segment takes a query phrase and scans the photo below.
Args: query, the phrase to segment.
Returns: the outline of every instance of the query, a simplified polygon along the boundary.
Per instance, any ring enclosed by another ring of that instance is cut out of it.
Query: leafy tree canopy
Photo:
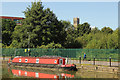
[[[97,28],[99,27],[96,27],[92,29],[91,32],[92,33],[94,34],[99,32],[101,31]]]
[[[16,25],[16,23],[15,22],[10,20],[2,19],[2,43],[7,46],[9,46],[11,44],[12,40],[11,36],[13,31],[14,31],[14,29]]]
[[[108,33],[112,33],[114,31],[109,27],[103,27],[101,30],[101,32]]]
[[[118,45],[120,42],[118,42],[120,33],[119,29],[114,30],[114,31],[109,27],[105,27],[100,30],[97,27],[93,29],[90,28],[90,24],[89,24],[86,22],[82,24],[79,24],[75,30],[74,27],[70,22],[71,21],[65,21],[63,20],[59,21],[54,13],[48,8],[44,9],[44,7],[42,4],[42,2],[32,2],[32,5],[27,7],[25,11],[24,10],[25,18],[26,19],[22,20],[22,25],[18,25],[16,26],[15,22],[8,20],[3,20],[2,27],[3,47],[10,48],[10,47],[21,48],[29,48],[27,47],[34,48],[56,48],[76,48],[95,49],[118,49],[120,46]]]
[[[64,26],[61,21],[58,21],[56,16],[55,15],[49,8],[45,9],[43,9],[44,7],[42,6],[42,2],[32,2],[32,6],[27,7],[27,8],[24,12],[26,18],[23,21],[23,25],[21,26],[17,26],[12,36],[13,38],[13,40],[17,40],[19,47],[23,47],[24,48],[28,47],[28,46],[32,48],[33,47],[41,46],[42,45],[46,45],[54,41],[55,43],[59,43],[62,44],[64,42],[65,38]],[[28,43],[28,42],[30,42],[29,46]],[[14,43],[11,44],[14,45]]]
[[[42,48],[46,49],[51,48],[52,49],[59,48],[63,48],[61,44],[57,43],[56,45],[54,42],[51,42],[51,43],[47,45],[43,45],[39,47],[36,48]]]
[[[89,34],[91,31],[90,24],[89,24],[86,22],[82,24],[79,24],[75,33],[77,36],[77,37],[82,36],[85,34]]]

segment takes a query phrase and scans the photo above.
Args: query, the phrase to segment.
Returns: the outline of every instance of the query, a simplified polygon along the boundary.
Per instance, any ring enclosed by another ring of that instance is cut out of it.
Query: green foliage
[[[74,40],[70,42],[64,47],[67,48],[82,48],[82,43],[81,43],[76,40]]]
[[[82,36],[85,34],[89,34],[91,31],[90,25],[87,23],[82,23],[84,24],[79,24],[75,33],[76,33],[77,37]]]
[[[93,38],[89,41],[88,42],[86,47],[84,48],[95,49],[118,49],[118,34],[116,29],[112,34],[108,34],[104,33],[101,32],[100,34],[100,32],[92,35],[91,37]],[[90,33],[88,36],[91,35]],[[86,37],[87,37],[87,36],[86,35]]]
[[[42,45],[39,47],[36,48],[42,48],[46,49],[51,48],[52,49],[59,48],[63,48],[61,44],[57,43],[59,44],[55,44],[54,42],[49,43],[51,44],[46,45]]]
[[[72,27],[72,23],[71,25],[70,21],[65,21],[63,20],[61,21],[64,26],[64,29],[68,30],[68,29]]]
[[[16,43],[17,42],[19,43],[15,46],[17,47],[22,48],[27,48],[29,45],[29,47],[34,48],[38,46],[45,45],[46,45],[52,42],[63,44],[63,43],[65,40],[66,35],[65,33],[64,26],[61,21],[58,21],[56,16],[55,15],[49,8],[45,9],[43,9],[42,2],[33,2],[31,7],[27,7],[26,11],[24,11],[25,16],[26,18],[22,21],[23,25],[21,26],[16,26],[15,31],[13,33],[12,37],[14,42],[12,42],[11,46],[14,46],[16,44],[15,41],[16,39]],[[30,43],[28,46],[28,40]],[[29,36],[31,37],[28,37]]]
[[[11,44],[12,40],[11,36],[13,31],[14,31],[14,29],[16,25],[16,23],[15,22],[10,20],[2,19],[2,43],[7,46],[9,46]]]
[[[101,29],[101,32],[103,32],[107,34],[110,33],[112,34],[113,30],[109,27],[105,27]]]
[[[86,34],[89,34],[91,30],[90,25],[87,23],[82,23],[84,24],[79,24],[77,28],[78,29],[74,29],[72,25],[69,24],[69,26],[66,31],[67,35],[65,44],[65,48],[83,48],[85,42],[81,39],[79,40],[78,36],[79,37],[81,37]],[[81,41],[83,42],[80,42]]]
[[[92,33],[94,34],[100,32],[100,30],[96,27],[92,29],[91,32]]]
[[[91,31],[91,33],[87,34],[82,35],[84,36],[78,37],[75,39],[79,42],[77,43],[81,43],[82,44],[82,48],[89,49],[118,49],[118,29],[117,29],[111,34],[107,34],[103,32],[98,31],[100,32],[95,32],[95,33]],[[80,46],[79,48],[81,48]]]
[[[117,44],[119,44],[118,39],[119,41],[118,37],[119,39],[118,35],[119,37],[118,33],[118,29],[117,29],[111,34],[113,35],[109,35],[108,38],[107,45],[108,43],[108,49],[119,49],[119,45]]]
[[[78,37],[77,39],[76,37],[76,41],[79,43],[76,45],[79,45],[79,48],[83,48],[86,44],[86,42],[83,37]]]
[[[8,48],[10,47],[15,48],[28,48],[28,47],[32,48],[36,48],[36,47],[48,49],[49,48],[75,48],[94,49],[117,49],[119,48],[118,41],[119,29],[117,29],[114,31],[109,27],[105,27],[100,30],[96,27],[93,29],[90,28],[90,24],[89,24],[86,22],[82,24],[79,24],[75,30],[74,26],[69,22],[71,21],[65,21],[63,20],[59,21],[54,13],[48,8],[44,9],[44,7],[42,4],[42,2],[32,2],[32,5],[28,7],[27,8],[24,12],[26,18],[23,20],[22,21],[22,25],[18,25],[16,26],[15,22],[13,22],[9,20],[3,20],[2,29],[3,42],[2,46]]]
[[[106,40],[107,36],[105,34],[101,33],[96,33],[98,34],[95,34],[91,37],[93,37],[91,41],[89,41],[86,47],[86,48],[93,49],[106,49],[107,48],[106,43],[107,38]]]
[[[75,46],[73,45],[76,45],[75,42],[74,30],[72,25],[71,25],[69,21],[62,21],[62,23],[64,26],[66,33],[66,39],[65,37],[66,41],[65,41],[63,46],[66,48],[74,48]]]

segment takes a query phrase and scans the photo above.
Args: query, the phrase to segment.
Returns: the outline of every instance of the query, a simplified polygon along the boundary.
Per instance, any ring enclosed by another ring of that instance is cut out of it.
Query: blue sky
[[[80,24],[85,23],[83,22],[88,22],[91,26],[91,27],[95,26],[99,28],[100,29],[106,26],[109,27],[111,27],[114,31],[118,26],[118,3],[116,2],[43,2],[43,4],[45,8],[49,8],[55,13],[59,20],[66,20],[71,22],[72,25],[73,23],[73,18],[75,17],[79,17],[80,19]],[[2,5],[2,16],[11,16],[20,17],[24,17],[24,14],[21,12],[25,11],[26,7],[32,3],[28,2],[3,2]]]

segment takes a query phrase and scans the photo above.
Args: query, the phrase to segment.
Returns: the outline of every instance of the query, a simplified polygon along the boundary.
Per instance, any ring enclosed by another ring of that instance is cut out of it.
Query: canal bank
[[[17,66],[14,68],[9,68],[8,64],[7,66],[7,61],[3,61],[2,64],[3,72],[2,73],[4,78],[8,77],[11,78],[18,78],[16,77],[21,78],[21,76],[15,76],[12,72],[11,70],[13,69],[25,71],[29,72],[42,73],[49,74],[53,74],[58,75],[64,73],[65,74],[69,74],[74,75],[74,78],[116,78],[114,79],[118,78],[118,74],[114,71],[115,72],[109,71],[104,71],[103,69],[103,71],[99,69],[99,68],[103,67],[101,66],[96,70],[95,71],[96,64],[95,66],[91,65],[88,65],[84,64],[86,65],[82,64],[84,65],[76,64],[78,69],[78,71],[67,71],[61,70],[54,68],[47,68],[33,67],[21,67],[23,66],[19,67],[21,66]]]
[[[100,72],[104,72],[116,74],[119,74],[119,67],[114,67],[104,66],[100,65],[102,66],[97,65],[85,64],[76,64],[77,69],[79,70],[83,69],[81,70],[87,71],[91,71]],[[18,67],[29,68],[33,68],[33,69],[35,68],[42,69],[38,67],[31,67],[27,66],[29,67],[21,66],[15,66]],[[1,62],[4,64],[7,64],[8,61],[6,60]],[[57,70],[55,68],[43,68],[44,69],[48,69]],[[60,68],[59,71],[61,71]]]
[[[82,69],[83,70],[90,71],[101,72],[105,72],[109,73],[118,74],[119,68],[120,67],[116,67],[102,66],[97,65],[83,64],[75,64],[77,65],[77,69]]]

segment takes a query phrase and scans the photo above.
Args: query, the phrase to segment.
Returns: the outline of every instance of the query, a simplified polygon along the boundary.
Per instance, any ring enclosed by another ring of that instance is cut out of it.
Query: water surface
[[[98,78],[101,78],[101,79],[102,80],[102,78],[109,78],[113,79],[113,80],[119,77],[117,76],[119,75],[115,74],[106,72],[102,72],[88,71],[80,69],[77,71],[65,71],[56,69],[44,68],[45,69],[41,68],[42,69],[38,68],[40,69],[34,68],[19,67],[15,67],[11,66],[10,68],[7,64],[8,63],[3,63],[2,66],[2,78],[38,78],[36,79],[41,78],[45,78],[58,79],[73,78],[73,79],[78,78],[96,78],[95,80]]]

